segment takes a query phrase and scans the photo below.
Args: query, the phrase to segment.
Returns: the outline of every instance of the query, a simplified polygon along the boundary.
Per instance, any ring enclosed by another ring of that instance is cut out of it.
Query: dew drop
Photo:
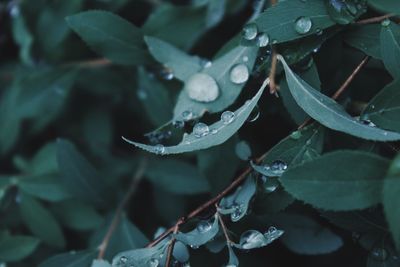
[[[188,121],[192,119],[194,115],[192,111],[186,110],[187,111],[183,111],[181,115],[183,120],[184,121]]]
[[[197,226],[196,228],[199,233],[205,233],[211,230],[212,228],[212,224],[208,221],[200,221]]]
[[[196,123],[193,128],[193,134],[198,138],[205,136],[209,134],[209,128],[207,124],[199,122],[201,123]]]
[[[261,247],[265,242],[265,238],[263,234],[258,231],[254,230],[248,230],[241,235],[240,240],[240,244],[241,248],[245,249],[249,249]]]
[[[242,62],[248,62],[249,60],[248,56],[243,56],[242,60],[244,61]]]
[[[233,83],[237,84],[241,84],[246,82],[249,78],[249,72],[248,67],[244,64],[236,64],[238,65],[234,65],[230,71],[230,79]]]
[[[212,61],[211,61],[207,59],[201,59],[201,62],[200,63],[203,69],[204,69],[208,68],[212,66]]]
[[[252,23],[245,25],[243,29],[243,37],[247,40],[252,40],[256,37],[258,32],[257,25],[255,23]]]
[[[234,211],[230,216],[232,221],[235,222],[239,221],[239,220],[243,217],[244,213],[243,205],[234,204],[232,207],[232,208]]]
[[[277,179],[273,177],[266,177],[264,184],[265,185],[263,185],[266,192],[267,193],[271,193],[277,190],[277,187],[278,189],[280,185],[278,179]]]
[[[368,126],[372,127],[376,127],[376,125],[371,121],[367,119],[360,119],[360,123],[361,123]]]
[[[296,140],[300,139],[302,135],[301,131],[295,131],[291,133],[290,136],[292,139]]]
[[[230,111],[224,111],[221,115],[221,120],[223,123],[224,124],[228,124],[232,123],[235,119],[236,116],[234,112]]]
[[[319,28],[317,28],[316,31],[315,30],[317,36],[319,36],[323,34],[323,30]]]
[[[270,169],[274,172],[278,174],[282,174],[287,168],[287,163],[283,162],[285,161],[279,160],[275,160],[275,162],[274,160],[270,166]]]
[[[269,44],[269,40],[270,40],[268,35],[266,33],[262,33],[257,36],[256,43],[258,47],[265,47]]]
[[[213,129],[210,131],[212,135],[214,135],[218,133],[218,130],[217,129]]]
[[[148,266],[151,267],[158,267],[159,265],[159,260],[154,258],[150,260]]]
[[[271,227],[270,226],[266,232],[265,232],[264,236],[267,240],[269,244],[270,243],[277,239],[281,236],[283,235],[284,231],[282,230],[278,230],[276,227],[272,226]]]
[[[154,150],[156,154],[164,154],[165,152],[165,146],[161,144],[158,144],[154,146]]]
[[[161,69],[160,74],[161,77],[166,80],[172,80],[174,77],[173,71],[170,69],[166,67],[162,68],[164,69]]]
[[[185,84],[185,89],[190,99],[201,102],[210,102],[214,101],[218,98],[219,94],[219,88],[217,83],[214,78],[209,75],[205,73],[196,73],[187,80]]]
[[[177,128],[175,129],[180,129],[184,128],[185,124],[185,122],[181,120],[176,120],[178,121],[173,121],[172,123],[173,127]]]
[[[124,264],[128,261],[128,258],[124,256],[123,255],[120,259],[120,262]]]
[[[388,27],[390,25],[391,21],[389,19],[385,19],[385,20],[381,22],[381,25],[385,27]]]
[[[371,252],[371,256],[374,260],[383,262],[384,261],[388,258],[388,253],[384,248],[378,247],[376,248],[374,248]]]
[[[306,17],[299,17],[296,21],[294,26],[295,30],[298,34],[306,34],[311,31],[312,26],[312,22],[310,18]]]

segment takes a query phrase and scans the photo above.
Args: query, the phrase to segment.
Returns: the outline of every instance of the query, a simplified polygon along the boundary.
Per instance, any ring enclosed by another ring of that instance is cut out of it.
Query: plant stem
[[[135,191],[139,182],[143,176],[146,166],[146,160],[142,159],[137,170],[136,171],[132,179],[131,183],[127,192],[122,200],[118,206],[114,216],[105,236],[104,237],[101,243],[98,247],[99,251],[97,259],[103,259],[110,240],[112,236],[120,221],[121,216],[124,208]]]
[[[173,251],[176,241],[175,237],[172,237],[172,238],[168,247],[166,262],[165,266],[168,267],[172,264],[171,263]],[[174,228],[173,233],[174,234],[176,234],[178,232],[180,224],[177,223]]]
[[[227,228],[220,213],[218,211],[218,206],[219,205],[215,204],[217,212],[216,213],[221,226],[226,240],[228,246],[229,246],[233,243],[230,238],[229,235]]]
[[[269,76],[270,82],[270,94],[276,94],[278,89],[278,88],[275,81],[276,70],[277,62],[277,53],[276,49],[274,45],[272,45],[272,49],[271,64]],[[270,0],[271,6],[277,4],[277,0]]]
[[[363,25],[367,24],[378,23],[384,20],[395,16],[395,14],[386,14],[384,15],[370,18],[357,21],[353,24],[358,25]]]

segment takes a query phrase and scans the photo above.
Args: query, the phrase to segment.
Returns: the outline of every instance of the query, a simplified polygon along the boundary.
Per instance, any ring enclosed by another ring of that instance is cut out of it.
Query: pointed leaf
[[[382,26],[380,38],[382,59],[384,63],[386,68],[395,79],[400,79],[400,26],[389,22],[390,21],[386,21],[382,23],[391,23],[386,26]]]
[[[382,12],[387,13],[394,13],[398,15],[400,15],[400,7],[397,0],[368,0],[368,4],[374,8]]]
[[[185,233],[180,232],[175,235],[175,238],[180,241],[187,245],[195,248],[203,245],[207,243],[215,237],[219,231],[219,224],[217,215],[214,215],[212,221],[213,222],[207,221],[200,221],[195,229],[189,232]]]
[[[231,136],[237,132],[247,119],[256,105],[269,81],[270,80],[266,80],[258,92],[250,101],[245,103],[242,107],[235,111],[235,118],[230,124],[224,124],[221,120],[209,126],[210,133],[208,135],[200,137],[196,137],[194,133],[184,136],[182,142],[177,145],[165,147],[147,145],[128,140],[124,138],[124,140],[133,145],[144,150],[152,153],[165,155],[170,154],[176,154],[193,151],[209,148],[223,143],[228,140]],[[215,134],[212,133],[216,130]]]
[[[377,59],[381,59],[381,51],[380,36],[381,26],[378,24],[371,24],[352,28],[344,34],[344,41],[351,46],[362,51],[364,53]]]
[[[389,141],[400,140],[400,134],[395,132],[388,131],[367,125],[353,118],[336,102],[313,88],[294,73],[291,70],[284,59],[280,55],[280,59],[284,67],[289,88],[292,95],[300,107],[311,117],[319,122],[323,125],[331,129],[343,132],[363,139],[381,141]]]
[[[388,160],[372,154],[360,152],[343,150],[329,153],[322,156],[316,159],[297,166],[285,172],[280,179],[285,189],[296,198],[321,209],[341,211],[363,209],[378,204],[381,200],[382,183],[388,166]]]
[[[11,236],[7,235],[0,236],[0,261],[10,262],[19,261],[32,254],[39,244],[40,242],[38,239],[30,236]]]
[[[66,20],[68,24],[94,51],[116,63],[127,65],[133,65],[146,63],[149,59],[144,46],[143,36],[141,30],[121,17],[105,11],[88,11],[67,17]]]

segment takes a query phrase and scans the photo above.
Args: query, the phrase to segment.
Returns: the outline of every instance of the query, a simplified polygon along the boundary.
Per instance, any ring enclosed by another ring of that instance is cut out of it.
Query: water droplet
[[[181,115],[183,120],[184,121],[188,121],[192,119],[194,115],[192,111],[190,111],[186,110],[188,111],[183,111]]]
[[[205,233],[211,230],[212,228],[212,224],[208,221],[200,221],[197,226],[196,228],[198,232],[203,233]]]
[[[278,189],[280,185],[279,180],[273,177],[266,177],[264,184],[265,185],[263,185],[266,192],[267,193],[271,193],[275,191],[276,191],[277,187]],[[265,177],[264,175],[263,177]]]
[[[123,255],[120,259],[120,262],[124,264],[128,261],[128,258],[124,256]]]
[[[164,145],[160,144],[158,144],[154,146],[154,150],[156,154],[163,154],[165,153],[165,149]]]
[[[266,33],[262,33],[257,36],[256,43],[258,47],[266,47],[269,43],[269,37]]]
[[[316,31],[315,30],[317,36],[319,36],[323,34],[323,30],[319,28],[317,28]]]
[[[361,119],[359,120],[360,122],[361,123],[368,126],[372,127],[376,127],[376,125],[371,121],[367,119]]]
[[[388,253],[384,248],[378,247],[376,248],[374,248],[371,252],[371,256],[374,260],[379,261],[385,261],[388,257]]]
[[[185,122],[181,120],[176,120],[178,121],[173,121],[172,124],[175,128],[180,129],[184,128],[185,124]]]
[[[159,260],[154,258],[150,260],[148,266],[151,267],[158,267],[159,265]]]
[[[137,91],[137,95],[139,99],[143,101],[143,100],[147,99],[147,95],[148,97],[146,90],[142,88],[139,88]]]
[[[258,105],[257,104],[247,119],[247,122],[254,122],[260,117],[260,113]],[[249,104],[251,103],[249,102],[248,102]]]
[[[261,247],[265,242],[265,238],[263,234],[255,230],[248,230],[241,235],[240,240],[240,244],[241,248],[246,249],[251,249]]]
[[[243,217],[244,213],[243,205],[234,204],[231,208],[235,211],[230,215],[232,221],[235,222],[239,221],[242,217]]]
[[[214,135],[218,133],[218,130],[216,129],[212,129],[211,132],[212,135]]]
[[[166,67],[162,68],[164,69],[161,69],[160,74],[161,77],[166,80],[172,80],[174,77],[173,71],[170,69]]]
[[[230,79],[233,83],[237,84],[241,84],[246,82],[249,78],[249,71],[247,66],[243,64],[236,64],[238,65],[234,65],[230,71]]]
[[[273,39],[272,42],[272,44],[277,44],[278,42],[278,40],[277,39]]]
[[[193,128],[193,133],[195,136],[199,138],[205,136],[209,134],[209,128],[207,124],[199,122],[201,123],[196,123],[194,127]]]
[[[205,73],[196,73],[187,80],[185,84],[185,89],[190,99],[201,102],[211,102],[217,99],[219,95],[219,88],[217,83],[214,78],[209,75]]]
[[[189,246],[193,249],[198,249],[200,247],[195,245],[191,245]]]
[[[295,30],[298,34],[306,34],[311,31],[312,26],[312,22],[310,18],[306,17],[299,17],[296,21],[294,26]]]
[[[391,21],[389,19],[385,19],[385,20],[381,22],[381,25],[385,27],[388,27],[390,25]]]
[[[284,234],[284,231],[282,230],[278,230],[276,227],[272,226],[265,232],[264,236],[267,240],[267,243],[270,243],[277,239]]]
[[[252,23],[245,25],[243,29],[243,37],[247,40],[252,40],[256,37],[258,32],[257,25],[255,23]]]
[[[244,61],[242,62],[248,62],[249,60],[248,56],[243,56],[242,60]]]
[[[287,163],[283,162],[285,161],[280,160],[276,160],[270,165],[270,169],[274,172],[278,174],[282,174],[287,168]]]
[[[295,131],[291,133],[290,136],[291,138],[296,140],[300,139],[302,135],[301,131]]]
[[[212,66],[212,61],[211,61],[207,59],[202,59],[200,63],[203,69],[204,69],[208,68]]]
[[[223,123],[224,124],[228,124],[232,123],[235,119],[235,115],[236,116],[234,112],[230,111],[224,111],[221,115],[221,120]]]

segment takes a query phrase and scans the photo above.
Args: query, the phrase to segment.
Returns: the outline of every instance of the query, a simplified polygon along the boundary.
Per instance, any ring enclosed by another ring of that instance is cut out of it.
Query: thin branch
[[[395,14],[386,14],[384,15],[370,18],[357,21],[353,24],[358,25],[363,25],[367,24],[378,23],[384,20],[395,16]]]
[[[359,64],[353,71],[345,81],[340,87],[332,96],[331,98],[335,100],[339,98],[343,92],[347,89],[350,84],[354,79],[356,76],[360,71],[366,64],[370,58],[369,56],[365,56],[361,62]],[[303,122],[298,128],[298,129],[302,129],[303,128],[310,123],[314,119],[309,118]]]
[[[122,200],[118,206],[112,221],[110,225],[104,238],[98,248],[99,250],[98,256],[97,259],[103,259],[110,240],[114,232],[120,221],[121,216],[124,208],[135,191],[139,182],[143,176],[146,166],[146,162],[144,158],[140,163],[138,168],[135,173],[132,179],[131,183],[127,192]]]
[[[269,76],[270,82],[270,87],[269,85],[270,90],[270,94],[276,94],[278,89],[278,87],[276,84],[275,80],[277,63],[277,54],[276,49],[277,48],[273,47],[272,48],[271,64]]]
[[[223,219],[221,215],[218,211],[218,204],[215,204],[217,212],[217,216],[223,231],[226,241],[229,247],[232,243],[233,243],[230,238],[229,235],[228,230]]]
[[[171,264],[172,256],[174,247],[176,242],[176,238],[174,237],[173,236],[168,247],[166,262],[165,267],[169,267]],[[182,221],[182,219],[181,219],[175,224],[173,232],[174,235],[177,234],[180,225]]]

